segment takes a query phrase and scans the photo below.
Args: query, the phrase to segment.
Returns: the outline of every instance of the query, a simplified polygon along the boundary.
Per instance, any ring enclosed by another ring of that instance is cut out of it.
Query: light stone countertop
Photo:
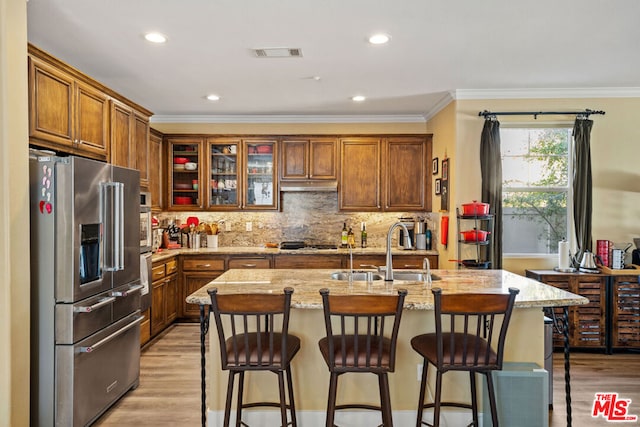
[[[330,269],[233,269],[226,272],[186,298],[187,303],[203,305],[210,304],[207,288],[217,287],[220,293],[265,293],[282,292],[283,288],[290,287],[294,289],[291,304],[292,308],[322,309],[322,302],[319,290],[327,287],[332,294],[395,294],[398,289],[407,289],[408,293],[404,303],[404,309],[429,310],[434,309],[432,292],[421,282],[403,281],[397,280],[388,284],[383,280],[377,280],[369,287],[365,281],[354,281],[351,287],[347,281],[331,280],[330,275],[336,271],[349,271]],[[587,304],[589,299],[504,270],[432,270],[433,274],[439,276],[442,280],[434,280],[432,286],[442,288],[444,292],[469,293],[481,291],[486,292],[507,293],[510,286],[520,289],[515,305],[516,308],[567,306]]]
[[[348,255],[350,250],[341,248],[337,249],[286,249],[258,247],[242,247],[225,247],[211,248],[191,249],[187,248],[175,249],[163,249],[159,252],[154,253],[152,257],[152,262],[158,262],[177,255],[269,255],[292,254],[305,255],[303,254],[333,255]],[[419,256],[434,255],[438,255],[438,250],[406,250],[393,248],[392,255],[414,255]],[[355,248],[352,255],[385,255],[386,251],[384,247],[372,247],[368,248]]]

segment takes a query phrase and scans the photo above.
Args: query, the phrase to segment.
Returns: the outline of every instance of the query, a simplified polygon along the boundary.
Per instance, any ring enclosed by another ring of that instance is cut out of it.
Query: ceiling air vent
[[[259,58],[277,58],[298,57],[302,57],[302,50],[299,48],[261,48],[259,49],[254,49],[255,56]]]

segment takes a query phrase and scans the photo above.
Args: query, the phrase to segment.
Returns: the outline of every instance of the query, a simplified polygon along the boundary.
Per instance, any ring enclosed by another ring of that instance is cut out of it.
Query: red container
[[[183,157],[174,157],[174,164],[185,164],[189,162],[189,158]]]
[[[272,153],[272,146],[270,145],[261,145],[257,146],[257,153],[264,154],[268,154]]]
[[[175,196],[174,199],[174,204],[177,205],[188,205],[193,204],[193,200],[191,197],[179,196]]]
[[[470,230],[468,231],[461,231],[460,233],[462,237],[465,242],[483,242],[487,240],[489,232],[481,230]]]
[[[489,209],[490,205],[488,203],[484,203],[478,202],[474,199],[473,203],[462,204],[463,214],[464,215],[476,216],[481,215],[489,215]]]

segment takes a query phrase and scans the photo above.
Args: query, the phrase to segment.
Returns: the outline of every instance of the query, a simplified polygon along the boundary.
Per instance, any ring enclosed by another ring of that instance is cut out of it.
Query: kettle
[[[595,260],[595,255],[587,250],[583,254],[582,259],[580,263],[580,271],[589,272],[598,272]]]

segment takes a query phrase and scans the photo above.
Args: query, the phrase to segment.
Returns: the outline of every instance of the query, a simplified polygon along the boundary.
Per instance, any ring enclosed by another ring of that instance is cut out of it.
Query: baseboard
[[[381,421],[380,413],[375,411],[342,410],[336,412],[335,424],[341,427],[361,427],[365,425],[379,425]],[[278,410],[243,410],[243,421],[252,427],[267,427],[280,425],[280,414]],[[325,427],[326,411],[306,411],[296,411],[298,425],[305,427]],[[468,425],[471,421],[471,415],[469,411],[455,410],[444,410],[441,419],[441,425],[450,426],[457,426]],[[416,424],[417,411],[393,411],[393,421],[395,426],[411,426]],[[223,425],[224,411],[208,411],[207,415],[207,427],[219,427]],[[424,420],[429,422],[433,421],[431,413],[426,413]],[[235,425],[235,414],[232,410],[230,425]],[[479,418],[482,426],[482,417],[479,413]]]

